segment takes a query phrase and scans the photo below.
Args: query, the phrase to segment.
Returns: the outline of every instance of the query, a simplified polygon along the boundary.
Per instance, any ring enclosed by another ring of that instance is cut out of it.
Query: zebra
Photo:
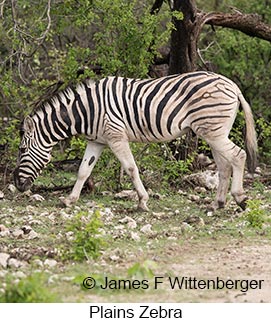
[[[232,175],[231,193],[237,204],[245,210],[247,197],[242,186],[246,158],[249,172],[253,173],[256,167],[257,153],[257,141],[254,121],[251,109],[237,85],[232,81],[224,76],[206,71],[198,71],[179,75],[174,75],[153,79],[134,79],[117,76],[109,76],[98,81],[86,80],[75,87],[67,87],[42,104],[24,119],[21,131],[21,139],[17,164],[14,173],[15,186],[21,191],[28,190],[43,168],[49,163],[53,146],[64,139],[81,134],[85,135],[88,143],[80,166],[75,184],[69,196],[62,200],[67,207],[76,202],[79,198],[83,185],[91,173],[105,146],[109,146],[112,151],[119,160],[123,168],[130,177],[138,196],[138,210],[148,211],[147,203],[149,198],[148,194],[140,178],[138,169],[130,149],[129,142],[166,142],[180,137],[190,129],[209,144],[219,173],[219,182],[215,198],[211,206],[212,211],[224,207],[230,180]],[[237,114],[240,104],[243,108],[246,125],[246,151],[240,148],[229,139],[229,134]]]

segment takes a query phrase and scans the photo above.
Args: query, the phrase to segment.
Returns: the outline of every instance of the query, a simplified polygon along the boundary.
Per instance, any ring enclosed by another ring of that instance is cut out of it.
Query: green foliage
[[[23,278],[17,283],[14,282],[14,277],[10,276],[6,277],[6,285],[4,293],[0,295],[0,303],[48,303],[57,301],[56,296],[51,293],[48,289],[47,285],[48,285],[47,279],[45,274],[37,272],[30,275],[25,278]]]
[[[52,2],[48,16],[48,1],[35,2],[23,0],[18,2],[4,3],[0,29],[0,116],[8,116],[8,121],[4,124],[0,118],[0,145],[8,143],[8,158],[2,158],[3,165],[9,159],[14,163],[17,156],[19,119],[30,113],[34,102],[38,102],[48,87],[59,81],[63,82],[63,86],[77,82],[86,77],[95,78],[107,75],[119,75],[139,78],[148,76],[149,68],[162,46],[168,44],[173,26],[171,19],[183,19],[183,14],[176,11],[170,12],[166,1],[158,15],[151,15],[149,11],[154,1],[98,0],[73,0]],[[209,31],[202,33],[202,39],[199,45],[200,49],[209,48],[202,52],[203,60],[212,62],[216,72],[227,75],[237,83],[250,103],[255,114],[260,147],[259,151],[265,162],[269,162],[271,158],[270,126],[271,114],[269,106],[271,101],[271,92],[267,90],[271,87],[270,79],[271,49],[269,43],[232,30],[216,28],[216,33],[211,35]],[[175,183],[181,173],[189,171],[193,157],[183,162],[169,156],[165,146],[154,144],[140,155],[141,148],[135,148],[135,156],[145,182],[161,185],[161,181]],[[108,188],[116,188],[115,184],[119,175],[120,166],[109,151],[105,151],[94,173],[107,179]],[[248,12],[260,13],[266,22],[271,22],[269,4],[257,1],[240,0],[232,2],[234,6]],[[82,156],[86,140],[73,138],[69,149],[56,151],[57,159]],[[197,2],[198,7],[206,11],[228,9],[228,2]],[[235,125],[235,129],[231,134],[232,138],[239,146],[243,145],[243,120],[240,116]],[[199,148],[205,151],[209,149],[205,143],[200,143]],[[97,76],[94,72],[98,70],[101,75]]]
[[[158,54],[157,49],[163,45],[168,39],[172,26],[168,25],[165,31],[157,33],[158,26],[164,18],[169,18],[169,14],[163,15],[150,15],[148,7],[143,9],[138,9],[138,1],[133,0],[128,2],[123,0],[117,0],[113,1],[107,0],[96,0],[94,3],[95,9],[100,12],[99,17],[97,17],[97,24],[100,30],[94,36],[96,46],[95,51],[95,62],[103,67],[103,74],[107,75],[110,74],[134,77],[146,77],[151,63],[155,55]]]
[[[90,217],[87,211],[80,211],[67,223],[66,228],[66,232],[72,232],[73,234],[72,240],[68,242],[68,246],[65,246],[64,255],[64,259],[78,261],[82,261],[88,259],[95,259],[99,257],[101,253],[101,249],[106,245],[104,238],[101,231],[103,224],[100,213],[97,209]]]
[[[262,208],[262,204],[261,200],[253,199],[247,201],[247,206],[248,210],[245,215],[245,219],[248,221],[249,225],[255,228],[261,229],[265,221],[266,217],[266,213],[264,209]]]
[[[19,120],[15,119],[10,120],[6,119],[0,118],[0,131],[5,133],[5,136],[0,136],[0,145],[7,145],[9,152],[13,155],[17,156],[18,147],[20,140],[19,136],[18,138],[17,130],[19,126]]]
[[[157,267],[157,265],[154,261],[148,260],[146,260],[142,263],[138,263],[140,262],[135,263],[135,264],[128,268],[127,273],[128,273],[128,277],[135,279],[139,279],[140,280],[148,278],[153,278],[155,274],[154,275],[154,271]]]
[[[201,53],[205,62],[211,63],[213,70],[228,77],[237,83],[247,100],[250,104],[254,115],[259,136],[260,156],[264,158],[264,162],[270,163],[270,139],[270,128],[271,112],[270,108],[271,96],[271,92],[267,90],[271,87],[270,71],[271,63],[271,47],[269,42],[257,38],[253,38],[235,30],[223,28],[216,28],[216,33],[211,33],[209,27],[206,31],[201,34],[201,42],[198,48],[202,49]],[[256,13],[262,16],[263,20],[267,23],[271,24],[270,3],[255,1],[239,0],[233,1],[220,2],[220,7],[214,9],[216,10],[229,11],[229,4],[236,8],[244,13]],[[243,137],[244,121],[242,117],[235,122],[234,129],[231,134],[233,139],[239,146],[243,146]],[[213,10],[209,7],[208,10]]]
[[[271,117],[269,122],[268,120],[267,120],[262,117],[256,119],[256,124],[258,131],[258,139],[259,151],[262,156],[263,156],[264,160],[269,161],[271,160],[271,140],[270,142],[271,134]]]
[[[70,159],[71,159],[82,156],[85,150],[87,141],[86,140],[85,138],[79,137],[72,137],[70,141],[70,145],[68,147],[65,152],[67,157]]]

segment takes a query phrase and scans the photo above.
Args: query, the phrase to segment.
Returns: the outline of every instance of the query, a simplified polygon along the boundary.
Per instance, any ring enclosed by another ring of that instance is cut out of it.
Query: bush
[[[249,225],[255,228],[261,229],[265,221],[266,215],[265,211],[262,207],[262,203],[260,200],[255,199],[247,201],[247,206],[248,210],[245,215],[245,219],[248,221]]]
[[[43,273],[34,273],[22,279],[18,283],[14,283],[14,277],[8,276],[6,280],[6,287],[4,293],[0,297],[0,302],[3,303],[48,303],[57,301],[56,296],[49,291],[47,285],[48,283],[46,275]]]
[[[73,233],[71,240],[65,246],[63,258],[69,260],[80,261],[98,258],[101,254],[101,250],[106,244],[104,238],[101,233],[101,230],[103,226],[103,222],[101,220],[101,216],[99,211],[95,209],[94,214],[90,215],[85,211],[81,211],[76,214],[73,219],[68,222],[66,226],[66,231]]]

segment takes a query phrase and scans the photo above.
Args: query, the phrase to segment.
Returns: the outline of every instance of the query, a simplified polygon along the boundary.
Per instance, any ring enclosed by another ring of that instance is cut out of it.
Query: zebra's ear
[[[24,120],[23,128],[25,132],[29,134],[33,134],[34,132],[34,124],[33,119],[29,116],[27,116]]]

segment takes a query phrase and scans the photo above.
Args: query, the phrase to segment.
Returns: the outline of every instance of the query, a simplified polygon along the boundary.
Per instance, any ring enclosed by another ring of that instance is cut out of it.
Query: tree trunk
[[[172,9],[173,11],[182,12],[183,16],[182,20],[173,17],[173,23],[175,27],[171,34],[169,69],[169,74],[173,74],[190,72],[197,69],[197,44],[201,30],[205,23],[214,26],[218,26],[230,28],[238,30],[250,36],[260,38],[271,42],[271,26],[261,21],[261,17],[256,14],[244,14],[240,12],[236,12],[232,14],[221,13],[213,12],[209,13],[199,12],[196,6],[195,0],[174,0]],[[154,7],[156,10],[162,4],[162,0],[157,0]]]
[[[173,16],[173,23],[175,27],[171,34],[170,56],[169,69],[169,74],[184,73],[192,71],[196,69],[197,47],[198,33],[198,29],[196,25],[197,14],[195,2],[194,0],[174,0],[173,7],[173,11],[183,12],[183,20],[180,20]]]

